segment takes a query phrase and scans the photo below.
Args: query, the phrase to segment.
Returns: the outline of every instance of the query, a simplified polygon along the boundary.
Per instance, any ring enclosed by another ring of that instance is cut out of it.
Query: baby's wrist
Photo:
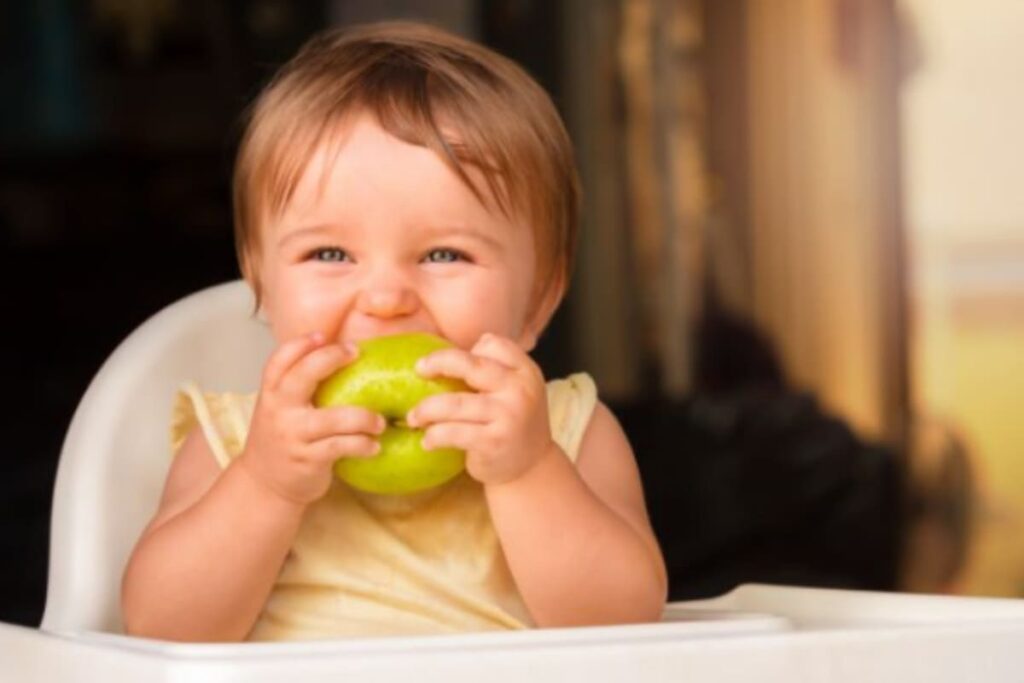
[[[539,449],[538,455],[524,468],[509,478],[485,484],[487,488],[509,487],[513,485],[528,484],[532,482],[548,478],[555,469],[552,465],[556,465],[562,460],[567,460],[564,452],[556,442],[552,440]]]
[[[265,472],[243,453],[235,462],[239,471],[250,483],[257,497],[265,503],[282,506],[286,512],[294,512],[300,514],[304,512],[310,501],[304,500],[290,492],[284,487],[273,481],[272,477],[267,476]]]

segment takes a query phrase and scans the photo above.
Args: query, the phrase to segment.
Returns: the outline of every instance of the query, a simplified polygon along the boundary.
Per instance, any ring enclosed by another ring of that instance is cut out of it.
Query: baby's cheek
[[[459,310],[458,317],[451,322],[460,332],[459,346],[469,348],[476,344],[483,332],[491,332],[507,336],[512,332],[512,317],[506,293],[497,288],[467,287],[460,294],[459,300],[452,303],[451,310]]]
[[[335,337],[342,324],[344,306],[342,293],[331,287],[315,286],[300,286],[294,285],[289,288],[281,313],[284,323],[282,332],[286,331],[292,337],[319,331],[323,332],[329,339]]]

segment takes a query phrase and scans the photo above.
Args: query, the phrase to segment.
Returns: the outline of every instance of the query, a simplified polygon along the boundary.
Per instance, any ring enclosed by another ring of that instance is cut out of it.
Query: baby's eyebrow
[[[500,252],[503,248],[503,243],[494,236],[485,231],[466,226],[452,225],[438,225],[425,228],[429,235],[436,239],[451,236],[459,236],[477,240]]]
[[[305,226],[290,230],[278,239],[278,247],[285,246],[288,242],[304,237],[322,235],[331,231],[332,226],[325,224],[317,224],[315,225]]]
[[[424,227],[424,233],[427,238],[436,240],[448,237],[461,237],[478,241],[497,251],[504,251],[504,245],[497,237],[484,230],[462,225],[452,225],[438,224]],[[334,234],[339,230],[339,226],[332,224],[314,224],[289,230],[278,239],[278,247],[280,248],[295,240],[312,237],[324,237]]]

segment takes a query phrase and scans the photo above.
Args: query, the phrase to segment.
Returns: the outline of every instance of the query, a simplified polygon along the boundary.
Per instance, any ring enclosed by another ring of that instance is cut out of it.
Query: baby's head
[[[568,284],[575,249],[579,192],[570,139],[547,94],[517,65],[484,47],[432,27],[406,23],[386,23],[321,34],[310,41],[274,78],[257,100],[239,150],[234,181],[236,245],[243,274],[264,304],[278,285],[269,272],[268,250],[276,248],[283,230],[301,232],[358,206],[378,186],[357,190],[351,179],[372,181],[372,175],[331,170],[336,160],[346,158],[353,129],[367,121],[397,142],[427,151],[480,207],[507,229],[527,231],[532,251],[531,282],[526,284],[529,310],[544,309],[544,323]],[[370,209],[339,218],[336,231],[324,230],[310,244],[319,268],[327,262],[370,264],[370,251],[362,259],[359,249],[370,248]],[[389,215],[386,220],[418,227],[419,222]],[[394,159],[396,173],[414,173],[403,167],[400,155]],[[424,188],[410,187],[410,201],[414,203]],[[444,215],[443,220],[466,222],[474,218]],[[406,279],[406,273],[389,273],[392,280]],[[429,266],[441,263],[431,251]],[[281,255],[281,263],[301,257]],[[334,204],[320,206],[326,194]],[[354,264],[344,276],[356,277]],[[384,230],[384,219],[372,226]],[[456,258],[445,251],[444,262]],[[341,277],[338,272],[320,278]]]

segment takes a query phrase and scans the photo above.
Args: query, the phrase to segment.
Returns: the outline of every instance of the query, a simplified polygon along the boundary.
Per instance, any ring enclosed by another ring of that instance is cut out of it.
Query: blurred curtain
[[[776,344],[789,378],[867,435],[900,442],[906,410],[906,373],[903,310],[902,235],[899,217],[898,116],[894,0],[571,0],[566,3],[568,120],[577,144],[585,187],[584,232],[572,301],[580,356],[606,393],[625,398],[653,389],[671,397],[687,393],[691,379],[692,325],[707,300],[759,325]]]
[[[707,217],[705,155],[705,100],[701,57],[704,39],[701,0],[568,0],[567,5],[568,122],[576,141],[585,191],[583,211],[584,229],[573,299],[579,354],[607,396],[626,400],[649,388],[676,398],[688,392],[691,376],[691,329],[700,301],[704,257],[702,245]]]
[[[902,439],[906,409],[905,346],[903,312],[902,234],[899,217],[898,114],[896,30],[892,0],[749,0],[745,3],[747,52],[750,245],[754,318],[775,339],[793,382],[816,392],[827,407],[848,419],[860,432],[898,442]]]

